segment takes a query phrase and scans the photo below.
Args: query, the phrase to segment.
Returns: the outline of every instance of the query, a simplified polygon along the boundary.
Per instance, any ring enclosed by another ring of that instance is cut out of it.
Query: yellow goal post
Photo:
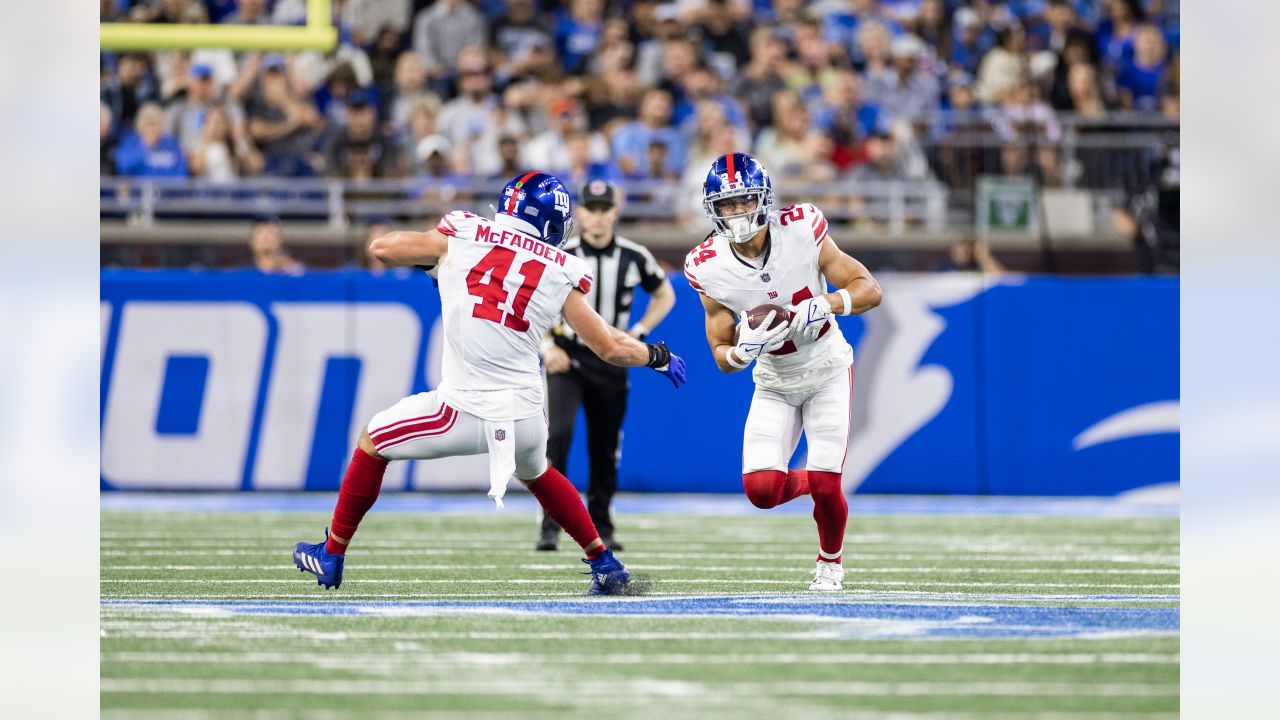
[[[330,0],[307,0],[306,24],[302,27],[294,26],[226,24],[182,24],[100,23],[100,45],[103,50],[136,50],[223,48],[240,51],[298,51],[305,50],[330,51],[337,45],[337,32],[331,21]]]

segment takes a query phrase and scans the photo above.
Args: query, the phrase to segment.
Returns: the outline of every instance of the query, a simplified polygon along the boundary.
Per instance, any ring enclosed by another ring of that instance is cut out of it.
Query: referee
[[[614,528],[609,509],[616,489],[622,427],[629,388],[627,369],[604,363],[579,340],[564,322],[553,328],[542,344],[542,359],[547,372],[549,428],[548,454],[551,464],[565,474],[578,408],[582,407],[586,419],[589,466],[587,506],[592,519],[606,545],[617,552],[624,548],[613,538]],[[676,302],[673,288],[648,249],[614,233],[619,214],[615,199],[616,189],[604,180],[592,180],[582,190],[576,212],[581,236],[570,239],[562,249],[585,259],[591,267],[595,281],[585,298],[605,320],[641,339],[662,321]],[[556,550],[561,527],[545,516],[536,550]],[[637,285],[651,296],[643,318],[628,327],[634,292]]]

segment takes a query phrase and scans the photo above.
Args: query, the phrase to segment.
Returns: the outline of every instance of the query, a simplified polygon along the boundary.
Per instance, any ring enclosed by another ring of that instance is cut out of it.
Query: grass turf
[[[806,591],[816,540],[811,518],[797,513],[694,518],[673,513],[626,517],[624,562],[653,578],[653,602],[672,597],[676,610],[631,615],[558,613],[556,607],[584,607],[586,582],[567,537],[559,553],[535,553],[533,519],[520,513],[400,514],[373,512],[355,539],[342,589],[325,592],[293,567],[289,554],[296,540],[315,541],[328,518],[301,512],[102,512],[102,705],[104,718],[532,717],[684,718],[720,712],[736,718],[893,717],[1176,717],[1180,652],[1176,632],[1103,632],[1067,637],[1028,637],[1015,626],[1004,636],[934,637],[927,628],[962,626],[968,621],[935,617],[933,606],[1008,607],[1052,615],[1098,608],[1177,608],[1179,527],[1173,518],[1028,517],[953,515],[851,516],[846,544],[846,593],[814,601]],[[875,604],[888,614],[872,620],[820,615],[832,603]],[[700,598],[756,598],[759,603],[738,611],[732,599],[701,613]],[[800,602],[799,613],[761,614],[761,607]]]

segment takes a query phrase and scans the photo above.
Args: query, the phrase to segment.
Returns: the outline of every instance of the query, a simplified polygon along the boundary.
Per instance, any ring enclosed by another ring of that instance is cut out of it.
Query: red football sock
[[[810,492],[809,480],[806,471],[791,471],[786,473],[775,470],[765,470],[743,474],[744,490],[749,500],[758,508],[767,509],[787,502]]]
[[[832,472],[808,471],[808,478],[814,503],[813,516],[817,524],[820,543],[820,552],[818,559],[822,561],[840,563],[848,512],[848,505],[841,486],[841,473]]]
[[[578,492],[567,479],[555,467],[548,466],[547,470],[539,477],[528,484],[530,491],[538,501],[546,514],[562,527],[584,550],[600,536]],[[587,553],[590,560],[599,555],[605,548],[600,546]]]
[[[336,541],[332,536],[342,537],[349,543],[364,515],[375,504],[389,460],[372,456],[357,447],[342,482],[330,529],[330,537],[326,544],[326,551],[331,554],[344,554],[348,545]]]

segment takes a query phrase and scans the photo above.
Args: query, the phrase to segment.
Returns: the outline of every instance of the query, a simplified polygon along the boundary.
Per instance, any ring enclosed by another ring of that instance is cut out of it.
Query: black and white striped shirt
[[[586,300],[606,322],[623,331],[628,331],[635,288],[639,286],[649,293],[656,291],[665,281],[666,276],[651,253],[643,246],[616,234],[609,244],[602,249],[593,248],[579,237],[571,238],[562,249],[586,260],[596,280],[586,295]],[[562,321],[552,333],[581,345],[572,329]]]

